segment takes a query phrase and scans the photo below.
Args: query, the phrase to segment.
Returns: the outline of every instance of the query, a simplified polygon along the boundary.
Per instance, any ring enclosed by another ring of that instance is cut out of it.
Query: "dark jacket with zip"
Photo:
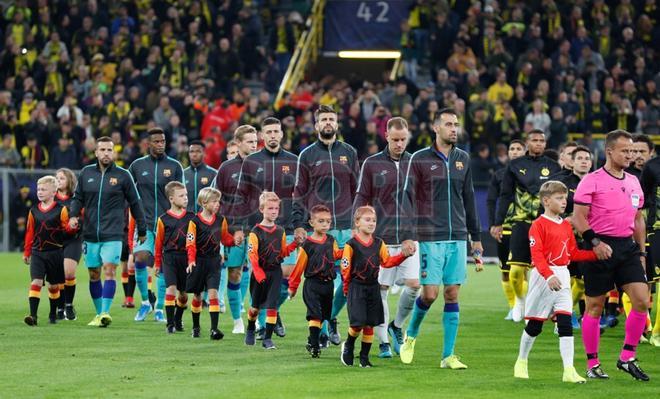
[[[512,223],[520,222],[531,223],[538,217],[540,207],[539,189],[543,183],[552,179],[561,172],[561,168],[557,162],[545,156],[532,156],[528,154],[510,162],[505,170],[502,182],[500,196],[497,206],[496,216],[494,222],[496,226],[502,225],[509,210],[509,206],[513,203],[513,213],[511,219]]]
[[[219,190],[222,194],[220,204],[219,214],[225,217],[232,232],[241,227],[237,222],[240,210],[240,206],[236,206],[239,202],[236,192],[238,181],[244,160],[239,155],[234,158],[223,162],[220,166],[217,174],[211,186]]]
[[[348,144],[338,141],[328,146],[319,140],[303,150],[299,156],[296,179],[293,197],[293,224],[295,228],[302,227],[308,229],[309,211],[313,206],[320,204],[327,206],[332,211],[332,229],[343,230],[352,228],[352,207],[355,193],[357,189],[357,180],[359,172],[358,156],[355,149]]]
[[[128,169],[134,180],[141,198],[143,207],[145,212],[146,223],[149,230],[155,232],[157,224],[157,220],[159,216],[167,211],[170,207],[169,199],[165,193],[165,188],[166,184],[172,181],[178,181],[185,184],[182,165],[175,159],[165,155],[158,157],[147,155],[134,161]]]
[[[506,171],[506,167],[497,170],[494,174],[489,185],[487,196],[487,201],[486,201],[488,213],[488,218],[489,228],[495,225],[494,223],[496,215],[496,208],[497,202],[499,198],[501,189],[501,185],[504,173]]]
[[[377,217],[377,227],[374,234],[382,239],[387,245],[396,245],[401,243],[400,231],[406,222],[402,217],[402,205],[404,193],[404,184],[411,154],[404,152],[398,162],[391,158],[387,147],[382,151],[369,157],[363,163],[360,174],[357,191],[353,207],[353,214],[359,206],[370,205],[376,209]]]
[[[655,157],[646,162],[641,178],[641,185],[644,192],[644,209],[647,209],[647,217],[646,221],[647,225],[647,230],[660,230],[660,157]]]
[[[287,234],[292,234],[294,227],[292,223],[292,205],[298,157],[290,152],[283,150],[274,153],[265,148],[250,155],[244,160],[238,182],[237,195],[240,211],[236,211],[241,219],[237,221],[248,231],[257,224],[261,222],[262,216],[259,211],[259,197],[263,191],[271,191],[276,193],[281,200],[280,215],[275,224],[283,227]]]
[[[144,236],[147,229],[143,207],[137,189],[129,172],[113,163],[103,173],[96,163],[84,167],[81,171],[70,207],[70,217],[79,217],[83,207],[85,212],[82,231],[84,241],[92,242],[123,241],[126,236],[125,230],[126,224],[125,209],[127,201],[132,214],[136,221],[139,236]]]
[[[581,178],[572,172],[570,175],[566,174],[560,174],[557,179],[566,185],[568,189],[567,201],[567,205],[565,209],[564,215],[567,217],[572,215],[574,210],[574,195]]]
[[[429,147],[419,150],[411,156],[405,182],[404,209],[406,216],[405,228],[402,232],[402,240],[413,239],[424,242],[437,241],[465,240],[480,241],[480,229],[470,166],[470,156],[464,151],[455,147],[450,151],[447,159],[436,147],[434,143]]]
[[[188,201],[187,210],[194,213],[197,213],[202,210],[200,205],[197,202],[199,192],[204,188],[211,186],[213,180],[217,174],[217,170],[203,163],[202,163],[196,167],[190,166],[184,170],[184,175],[188,197]]]

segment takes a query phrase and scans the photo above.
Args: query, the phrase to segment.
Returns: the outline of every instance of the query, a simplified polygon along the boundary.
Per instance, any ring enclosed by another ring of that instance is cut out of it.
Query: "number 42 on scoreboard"
[[[389,22],[389,18],[387,16],[389,9],[389,5],[386,1],[370,2],[363,1],[360,4],[357,11],[357,18],[362,19],[367,23],[371,22],[371,18],[375,16],[374,22],[381,23],[385,23]],[[372,9],[370,4],[374,5],[374,14],[372,14]]]

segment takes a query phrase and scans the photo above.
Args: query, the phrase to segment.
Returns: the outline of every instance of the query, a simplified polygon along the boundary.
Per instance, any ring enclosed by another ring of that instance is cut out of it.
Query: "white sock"
[[[143,305],[150,305],[150,304],[149,300],[144,300],[140,303]]]
[[[389,339],[388,335],[387,326],[389,322],[389,310],[387,298],[388,294],[388,290],[381,289],[380,293],[383,306],[384,316],[384,323],[375,327],[375,332],[378,338],[381,343],[389,343]]]
[[[407,285],[401,293],[398,303],[396,315],[394,321],[394,325],[401,329],[405,322],[405,320],[411,312],[414,306],[415,301],[419,293],[420,289],[418,288],[410,288]]]
[[[568,337],[559,337],[559,346],[564,368],[573,367],[574,363],[574,336]]]
[[[531,336],[525,331],[523,330],[520,343],[519,355],[518,358],[523,360],[527,360],[533,345],[536,338]]]

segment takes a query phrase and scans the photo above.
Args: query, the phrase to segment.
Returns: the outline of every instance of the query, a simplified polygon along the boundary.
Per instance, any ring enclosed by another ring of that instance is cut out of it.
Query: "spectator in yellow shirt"
[[[512,87],[507,82],[506,77],[506,73],[503,71],[498,71],[496,82],[491,85],[488,89],[487,95],[488,101],[497,106],[505,102],[509,102],[513,97],[514,91]]]

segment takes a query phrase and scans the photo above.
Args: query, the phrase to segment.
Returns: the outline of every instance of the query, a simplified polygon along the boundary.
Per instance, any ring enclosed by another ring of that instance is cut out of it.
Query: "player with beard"
[[[189,200],[187,210],[194,213],[200,212],[201,208],[197,201],[197,196],[202,189],[210,186],[213,180],[217,174],[217,170],[209,166],[203,161],[204,157],[205,143],[200,140],[194,140],[190,143],[188,153],[190,161],[190,166],[184,170],[184,175],[186,183],[187,194]]]
[[[443,287],[444,308],[442,321],[443,327],[443,353],[440,367],[455,370],[467,368],[454,353],[459,323],[459,291],[467,276],[467,253],[468,239],[477,264],[483,252],[480,236],[480,227],[476,207],[469,154],[456,147],[459,125],[458,118],[454,110],[446,108],[439,111],[432,126],[436,136],[433,145],[415,152],[411,157],[405,181],[403,208],[408,221],[408,228],[402,232],[402,251],[409,253],[415,249],[413,239],[419,242],[421,295],[416,300],[400,353],[401,362],[408,364],[413,360],[415,343],[422,322],[430,307],[439,296],[441,283]]]
[[[120,261],[123,237],[125,236],[125,205],[127,201],[137,224],[138,243],[143,244],[146,240],[147,229],[144,213],[138,192],[129,171],[114,164],[114,145],[111,139],[106,136],[97,139],[97,147],[95,151],[96,162],[83,168],[70,207],[70,228],[77,228],[82,208],[86,214],[82,224],[83,248],[85,263],[89,272],[89,288],[96,312],[95,318],[87,325],[99,327],[107,327],[113,321],[109,313],[116,289],[115,270]],[[106,280],[101,284],[101,266]]]
[[[492,236],[497,242],[497,251],[500,264],[501,278],[501,282],[509,307],[509,312],[504,320],[512,320],[512,314],[515,303],[515,294],[509,279],[510,266],[507,263],[509,255],[509,244],[511,233],[511,224],[512,206],[510,206],[503,224],[503,229],[501,234],[495,234],[494,228],[495,214],[497,202],[500,195],[503,176],[506,171],[506,166],[495,172],[489,186],[487,198],[487,204],[489,219],[489,224]],[[521,140],[515,139],[509,144],[508,153],[509,163],[525,154],[525,143]]]
[[[281,143],[283,136],[281,123],[276,117],[266,117],[260,125],[265,147],[261,150],[248,156],[243,163],[237,189],[237,194],[242,200],[243,209],[236,212],[244,230],[250,230],[262,220],[259,210],[259,197],[265,191],[274,192],[279,197],[281,202],[280,206],[281,212],[275,224],[284,228],[287,235],[287,242],[291,242],[293,238],[293,227],[291,214],[293,191],[298,157],[282,148]],[[274,333],[280,337],[285,337],[285,329],[279,309],[288,297],[289,277],[296,263],[297,251],[294,251],[281,262],[282,277],[277,309],[277,319]],[[259,327],[266,326],[266,308],[259,312]]]
[[[318,133],[318,140],[304,149],[299,156],[293,197],[292,220],[295,230],[296,241],[303,242],[307,236],[309,212],[315,205],[326,205],[332,212],[332,228],[329,232],[336,240],[340,248],[351,238],[352,216],[352,207],[356,190],[359,171],[357,152],[353,147],[337,139],[338,130],[337,113],[331,106],[321,105],[315,112],[315,128]],[[340,275],[335,280],[335,293],[328,336],[325,324],[320,338],[322,346],[327,346],[327,338],[335,345],[339,345],[341,341],[337,328],[337,316],[346,303]]]
[[[145,156],[134,161],[128,169],[132,176],[137,187],[144,210],[148,229],[146,242],[133,247],[135,262],[136,282],[142,297],[142,303],[135,317],[135,321],[143,321],[151,310],[151,306],[148,300],[148,268],[153,268],[155,240],[155,235],[158,217],[169,209],[169,201],[165,191],[165,186],[172,181],[179,181],[185,185],[183,166],[175,159],[165,155],[166,140],[164,132],[161,128],[156,127],[148,130],[149,140],[149,153]],[[166,322],[164,311],[166,288],[164,275],[160,274],[157,280],[157,299],[154,319],[158,322]],[[134,240],[129,235],[129,240]]]
[[[406,151],[410,136],[407,121],[399,116],[388,120],[386,134],[387,146],[384,150],[367,158],[362,165],[354,207],[356,211],[362,206],[369,205],[375,209],[378,223],[374,234],[383,240],[391,256],[401,251],[400,231],[405,228],[405,221],[402,217],[401,208],[404,192],[404,182],[411,154]],[[403,342],[403,324],[410,313],[420,290],[419,277],[419,256],[411,256],[396,268],[381,268],[378,274],[381,300],[384,314],[384,323],[375,327],[375,332],[380,342],[378,356],[383,359],[392,357],[388,333],[393,336],[392,349],[399,355],[400,346]],[[404,285],[398,304],[395,316],[391,322],[387,297],[389,289],[396,285]]]

